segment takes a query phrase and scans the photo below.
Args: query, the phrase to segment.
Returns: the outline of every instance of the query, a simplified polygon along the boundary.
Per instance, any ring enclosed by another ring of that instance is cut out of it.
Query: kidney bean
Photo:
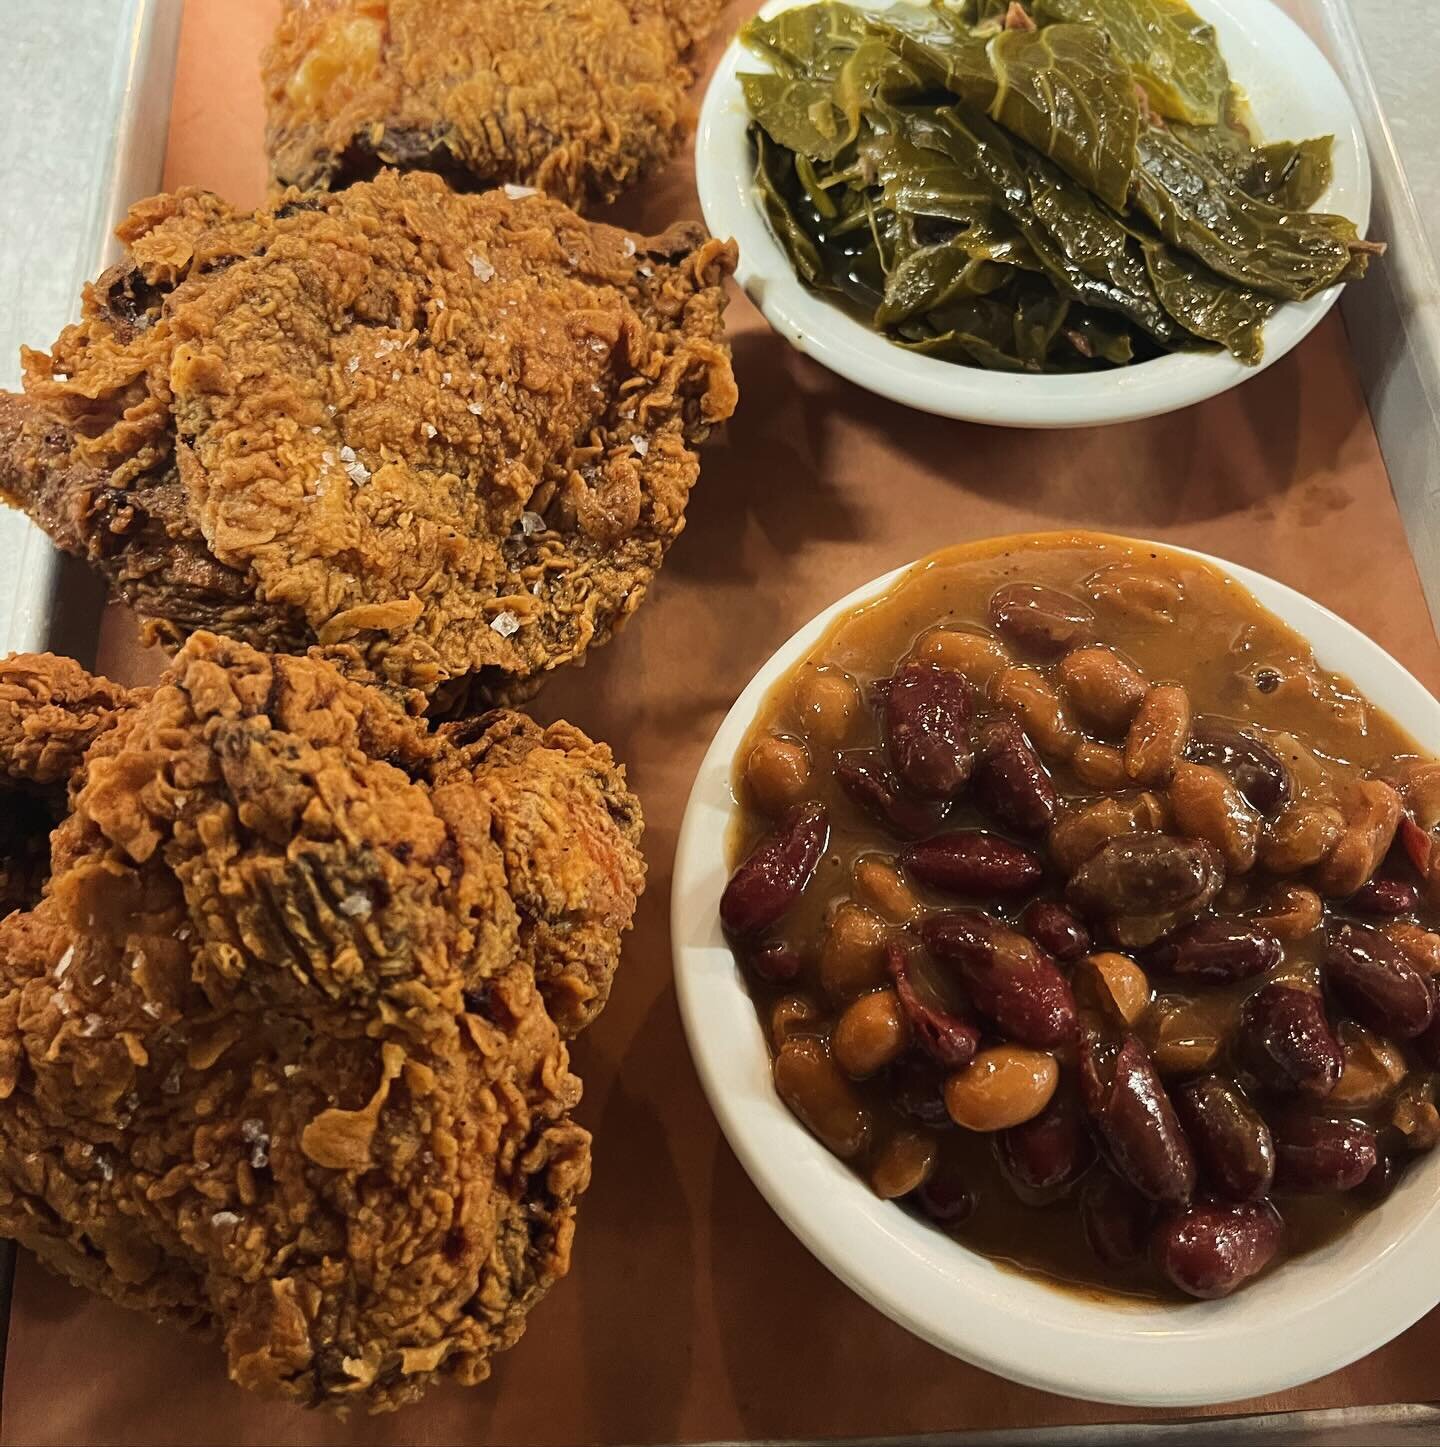
[[[914,1193],[915,1202],[924,1214],[943,1227],[951,1229],[961,1224],[973,1214],[976,1206],[974,1193],[955,1170],[942,1168],[936,1170]]]
[[[1002,1171],[1021,1200],[1033,1205],[1048,1201],[1078,1180],[1095,1160],[1095,1146],[1074,1091],[1060,1089],[1037,1117],[1002,1132],[995,1145]]]
[[[1193,913],[1208,907],[1223,882],[1223,872],[1213,851],[1202,842],[1159,833],[1147,833],[1112,839],[1081,865],[1072,877],[1067,890],[1069,901],[1087,915],[1115,918]]]
[[[871,1187],[881,1199],[897,1199],[921,1188],[933,1172],[938,1155],[938,1149],[934,1139],[917,1131],[903,1130],[891,1137],[880,1147],[870,1171]]]
[[[811,761],[805,745],[797,740],[775,735],[759,741],[750,752],[745,769],[745,782],[751,794],[763,812],[772,817],[780,817],[789,809],[803,802],[810,788],[812,774]]]
[[[1204,1178],[1224,1196],[1235,1201],[1257,1200],[1269,1194],[1275,1171],[1275,1151],[1270,1131],[1262,1117],[1231,1082],[1213,1074],[1178,1086],[1173,1095],[1176,1112],[1194,1149]]]
[[[1426,977],[1431,991],[1434,1013],[1430,1026],[1410,1043],[1421,1061],[1432,1069],[1440,1070],[1440,978],[1433,975]]]
[[[944,834],[907,848],[902,857],[907,870],[922,882],[944,892],[965,895],[1010,896],[1030,894],[1043,878],[1043,865],[1036,853],[996,836],[975,830]]]
[[[1094,634],[1094,613],[1086,604],[1058,590],[1037,584],[1015,583],[1000,587],[990,599],[989,614],[992,625],[1009,643],[1042,657],[1056,658],[1073,648],[1089,642]]]
[[[908,1034],[906,1017],[895,990],[882,989],[860,997],[849,1005],[836,1023],[831,1041],[832,1053],[836,1062],[849,1077],[856,1080],[868,1078],[893,1062],[904,1050]]]
[[[823,804],[803,804],[787,814],[779,830],[762,840],[733,874],[720,900],[721,921],[729,933],[740,938],[761,934],[779,921],[797,901],[825,851],[829,839],[828,814]]]
[[[1352,1190],[1363,1182],[1378,1162],[1377,1136],[1370,1127],[1358,1121],[1287,1112],[1271,1122],[1276,1152],[1276,1188],[1302,1192],[1338,1192]]]
[[[1099,1259],[1106,1265],[1117,1266],[1135,1261],[1144,1256],[1156,1209],[1151,1201],[1106,1169],[1091,1174],[1082,1190],[1080,1204],[1082,1227],[1087,1241]]]
[[[1144,786],[1158,786],[1168,782],[1182,758],[1189,737],[1190,707],[1188,692],[1178,684],[1153,685],[1147,692],[1130,724],[1124,747],[1126,772],[1133,781]]]
[[[1076,914],[1064,905],[1054,901],[1037,901],[1027,906],[1020,920],[1022,928],[1039,947],[1063,963],[1071,962],[1089,953],[1092,943],[1090,933]]]
[[[1317,1098],[1326,1097],[1338,1082],[1343,1068],[1343,1054],[1325,1013],[1323,1001],[1317,992],[1275,982],[1261,988],[1247,999],[1241,1013],[1240,1038],[1246,1062],[1263,1083],[1276,1089],[1293,1089]]]
[[[1428,881],[1431,875],[1435,846],[1434,836],[1422,828],[1408,815],[1402,815],[1397,831],[1397,840],[1415,871],[1422,880]]]
[[[1193,719],[1186,757],[1197,763],[1215,767],[1227,774],[1251,805],[1267,816],[1274,814],[1289,800],[1293,785],[1289,770],[1272,750],[1227,720],[1214,716],[1201,716]]]
[[[912,1052],[894,1064],[887,1073],[886,1082],[897,1108],[908,1117],[929,1126],[949,1125],[949,1119],[945,1105],[943,1092],[946,1075],[937,1065],[933,1058]]]
[[[774,1077],[777,1091],[790,1109],[827,1148],[845,1160],[861,1154],[871,1134],[869,1113],[857,1092],[832,1061],[822,1041],[813,1037],[793,1036],[782,1045],[774,1060]]]
[[[902,791],[899,782],[876,750],[848,750],[836,756],[834,774],[848,796],[889,828],[891,832],[903,837],[920,837],[932,832],[939,826],[944,814],[944,806],[911,798]]]
[[[1325,976],[1328,984],[1360,1021],[1383,1033],[1407,1040],[1423,1033],[1433,1019],[1434,1005],[1426,980],[1413,966],[1398,945],[1378,931],[1364,926],[1342,925],[1328,933],[1325,954]]]
[[[1338,842],[1344,830],[1344,816],[1333,806],[1296,800],[1284,806],[1266,828],[1260,840],[1258,852],[1259,861],[1267,871],[1281,876],[1299,873],[1319,863]]]
[[[1161,1202],[1186,1202],[1194,1192],[1196,1171],[1193,1153],[1168,1095],[1138,1037],[1127,1035],[1119,1043],[1085,1030],[1080,1045],[1080,1080],[1086,1107],[1096,1123],[1120,1172],[1144,1195]]]
[[[1362,780],[1340,838],[1316,869],[1314,879],[1318,891],[1327,897],[1344,898],[1352,896],[1370,879],[1390,848],[1396,834],[1403,811],[1402,801],[1395,789],[1379,780]]]
[[[982,805],[1002,823],[1022,833],[1033,834],[1045,830],[1053,820],[1057,809],[1058,797],[1053,781],[1019,724],[1010,719],[994,719],[983,725],[977,735],[977,758],[973,786]]]
[[[1067,693],[1077,709],[1088,719],[1109,730],[1118,731],[1127,727],[1145,695],[1148,685],[1138,670],[1109,647],[1092,646],[1075,649],[1066,656],[1060,666],[1060,677]]]
[[[1328,1098],[1332,1105],[1353,1110],[1372,1109],[1400,1086],[1408,1072],[1405,1057],[1398,1048],[1380,1036],[1350,1021],[1342,1021],[1338,1028],[1344,1063],[1341,1079]]]
[[[1003,671],[992,684],[991,693],[995,701],[1015,715],[1040,753],[1061,760],[1070,758],[1079,740],[1079,732],[1064,702],[1045,674],[1033,667],[1013,666]]]
[[[970,1064],[946,1080],[945,1102],[952,1121],[973,1132],[988,1133],[1004,1130],[1032,1119],[1043,1110],[1055,1093],[1060,1073],[1053,1055],[1006,1044],[981,1050]]]
[[[1053,1049],[1074,1039],[1077,1031],[1075,1001],[1069,985],[1053,959],[1026,938],[979,911],[967,910],[932,916],[922,925],[921,936],[934,959],[957,968],[977,1011],[992,1021],[1008,1039],[1038,1049]]]
[[[1087,956],[1076,965],[1071,984],[1080,1003],[1099,1010],[1114,1024],[1127,1027],[1136,1023],[1148,1008],[1151,998],[1150,983],[1143,970],[1127,956],[1111,951]]]
[[[1390,1195],[1401,1174],[1401,1169],[1395,1157],[1389,1154],[1380,1154],[1375,1167],[1359,1186],[1355,1188],[1355,1194],[1374,1204],[1380,1203]]]
[[[1224,773],[1209,766],[1183,761],[1177,765],[1169,786],[1168,799],[1175,829],[1183,834],[1204,840],[1218,850],[1231,874],[1246,874],[1255,864],[1262,820],[1260,815]]]
[[[1240,1203],[1199,1202],[1179,1211],[1166,1213],[1156,1227],[1150,1247],[1157,1267],[1184,1293],[1202,1299],[1217,1299],[1227,1296],[1262,1272],[1277,1255],[1284,1237],[1283,1221],[1273,1204],[1266,1200]]]
[[[1231,983],[1260,975],[1279,963],[1284,953],[1279,939],[1262,925],[1234,918],[1207,918],[1190,925],[1151,949],[1146,956],[1147,965],[1166,974],[1203,983]]]
[[[796,978],[803,968],[803,957],[798,949],[782,941],[769,941],[755,949],[750,956],[751,965],[762,978],[772,983],[786,983]]]
[[[892,940],[887,949],[887,966],[913,1037],[933,1060],[952,1070],[962,1068],[974,1058],[979,1045],[980,1031],[977,1025],[965,1016],[922,998],[915,986],[908,953],[902,945]]]
[[[1387,918],[1392,918],[1411,913],[1419,906],[1419,892],[1414,884],[1390,878],[1373,878],[1345,902],[1345,907],[1356,913]]]
[[[1072,873],[1113,839],[1141,833],[1162,831],[1166,820],[1163,804],[1157,795],[1147,792],[1128,798],[1106,798],[1094,801],[1068,813],[1053,826],[1049,840],[1050,852],[1063,872]]]
[[[963,675],[956,671],[913,662],[902,667],[886,684],[883,713],[885,738],[901,784],[920,798],[947,801],[954,797],[968,781],[975,761],[969,730],[971,710],[971,687]]]

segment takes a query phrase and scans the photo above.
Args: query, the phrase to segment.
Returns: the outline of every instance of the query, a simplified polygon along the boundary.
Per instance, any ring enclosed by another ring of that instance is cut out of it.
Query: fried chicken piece
[[[120,230],[129,254],[86,293],[84,315],[47,354],[25,352],[25,397],[0,396],[0,493],[28,511],[61,546],[90,560],[168,645],[203,627],[279,652],[350,643],[382,683],[520,698],[545,671],[580,657],[635,609],[682,523],[699,464],[693,445],[733,411],[736,395],[723,329],[724,281],[736,251],[685,225],[648,241],[584,221],[556,201],[456,194],[432,175],[387,173],[337,195],[292,196],[252,215],[195,190],[140,203]]]
[[[267,147],[276,184],[334,189],[373,176],[381,165],[436,171],[464,190],[506,184],[532,185],[579,208],[611,201],[671,157],[689,126],[690,49],[712,28],[724,7],[716,0],[290,0],[262,63],[268,110]]]
[[[116,691],[58,659],[0,661],[5,773],[38,781],[68,769],[70,811],[53,835],[44,897],[0,919],[0,1228],[68,1278],[122,1303],[219,1337],[240,1385],[313,1405],[386,1410],[414,1398],[436,1377],[478,1383],[570,1260],[577,1200],[589,1181],[589,1136],[570,1116],[581,1092],[563,1041],[602,1005],[642,882],[639,810],[609,752],[564,723],[545,729],[509,712],[432,732],[380,691],[343,676],[325,659],[261,655],[245,645],[199,632],[153,691]],[[14,747],[43,732],[53,748]]]

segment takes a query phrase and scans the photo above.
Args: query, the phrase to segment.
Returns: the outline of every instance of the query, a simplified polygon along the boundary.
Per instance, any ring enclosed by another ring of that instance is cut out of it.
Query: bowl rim
[[[954,1357],[1032,1387],[1088,1400],[1129,1405],[1181,1407],[1233,1402],[1286,1390],[1348,1365],[1401,1333],[1440,1301],[1440,1152],[1411,1169],[1391,1197],[1362,1216],[1332,1243],[1305,1254],[1228,1300],[1177,1304],[1088,1299],[987,1259],[872,1194],[863,1181],[808,1133],[780,1101],[771,1082],[769,1051],[756,1010],[718,922],[718,898],[728,873],[724,844],[735,806],[731,786],[734,756],[767,691],[816,644],[836,618],[879,598],[925,558],[862,584],[799,628],[759,669],[726,715],[699,768],[679,831],[672,882],[671,937],[677,995],[692,1060],[726,1139],[753,1183],[791,1231],[837,1278],[899,1325]],[[1263,574],[1195,550],[1111,534],[1065,530],[974,540],[975,548],[1079,536],[1121,542],[1202,560],[1249,590],[1259,603],[1309,640],[1321,664],[1341,672],[1428,748],[1440,744],[1440,701],[1382,648],[1329,609]]]
[[[961,420],[1022,428],[1051,428],[1116,424],[1176,411],[1229,390],[1277,363],[1316,328],[1336,303],[1344,287],[1335,285],[1305,302],[1285,304],[1265,326],[1265,356],[1253,368],[1226,354],[1174,354],[1106,372],[1066,375],[993,372],[905,352],[802,284],[755,201],[744,102],[737,76],[741,68],[763,68],[763,62],[742,47],[733,36],[708,83],[696,132],[695,172],[702,213],[712,235],[734,237],[740,245],[736,280],[775,330],[800,351],[872,393],[920,410]],[[1238,80],[1263,114],[1267,86],[1279,86],[1292,104],[1307,105],[1323,114],[1322,128],[1335,135],[1336,179],[1320,202],[1354,219],[1364,234],[1371,218],[1371,165],[1358,113],[1343,83],[1315,42],[1274,0],[1193,0],[1196,9],[1217,28]],[[758,13],[766,18],[812,0],[769,0]],[[852,0],[864,8],[887,9],[896,0]],[[1248,63],[1259,53],[1276,59],[1264,72]]]

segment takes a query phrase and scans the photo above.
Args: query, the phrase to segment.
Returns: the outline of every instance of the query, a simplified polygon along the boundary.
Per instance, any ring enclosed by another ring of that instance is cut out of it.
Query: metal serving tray
[[[115,258],[112,231],[132,200],[157,190],[162,176],[183,0],[5,0],[7,46],[0,54],[0,127],[13,141],[0,164],[6,206],[0,212],[0,385],[13,388],[19,383],[18,347],[46,343],[75,315],[82,286]],[[1377,207],[1371,232],[1392,242],[1391,257],[1344,312],[1388,468],[1433,611],[1440,614],[1440,275],[1345,0],[1290,0],[1288,7],[1326,50],[1358,102],[1374,164]],[[1440,1409],[1416,1404],[1380,1408],[1210,1420],[1150,1426],[967,1432],[909,1440],[937,1447],[1078,1447],[1092,1443],[1173,1444],[1180,1447],[1225,1443],[1365,1444],[1440,1442]],[[0,509],[0,652],[51,649],[92,660],[104,595],[86,569],[59,556],[40,532],[18,514]],[[0,1371],[3,1365],[13,1247],[0,1242]]]

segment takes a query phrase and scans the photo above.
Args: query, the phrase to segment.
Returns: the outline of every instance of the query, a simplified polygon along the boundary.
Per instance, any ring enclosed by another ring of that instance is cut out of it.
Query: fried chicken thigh
[[[436,171],[464,190],[509,183],[534,186],[579,208],[611,201],[670,157],[687,131],[690,48],[712,28],[723,7],[717,0],[290,0],[262,64],[269,116],[266,144],[277,184],[336,188],[372,176],[381,165]]]
[[[0,395],[0,494],[27,510],[62,547],[88,558],[170,646],[202,627],[275,651],[351,644],[382,683],[521,698],[547,670],[580,657],[636,608],[682,523],[699,464],[693,447],[732,412],[737,395],[723,332],[723,278],[734,268],[735,248],[685,224],[649,241],[587,222],[546,198],[456,194],[434,175],[387,173],[339,194],[292,195],[257,213],[235,211],[210,194],[192,190],[139,203],[120,232],[128,255],[86,292],[83,316],[48,353],[25,352],[25,396]]]
[[[414,1398],[438,1376],[475,1384],[521,1333],[527,1312],[569,1265],[577,1200],[589,1181],[589,1136],[570,1116],[581,1092],[564,1041],[603,1005],[642,882],[639,808],[607,750],[564,723],[545,729],[507,711],[431,731],[386,695],[313,658],[262,655],[243,644],[198,632],[155,689],[127,693],[48,656],[0,660],[0,791],[7,799],[68,785],[68,801],[30,895],[0,920],[0,1228],[64,1275],[121,1303],[220,1337],[235,1382],[308,1404],[383,1410]]]

